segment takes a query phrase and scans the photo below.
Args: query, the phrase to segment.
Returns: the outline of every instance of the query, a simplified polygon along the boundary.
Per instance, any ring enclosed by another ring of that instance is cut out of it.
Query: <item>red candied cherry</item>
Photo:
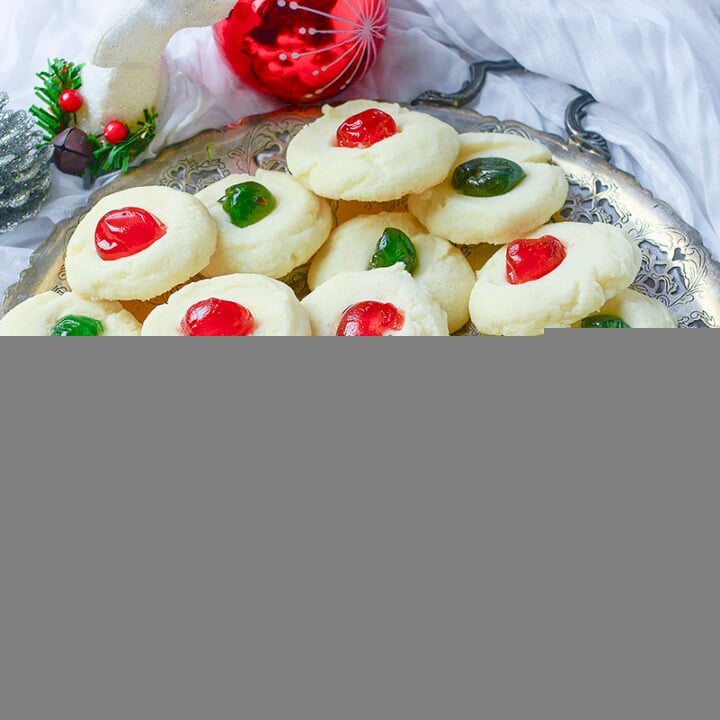
[[[84,105],[84,100],[81,94],[76,89],[69,89],[62,92],[59,97],[58,102],[59,106],[64,112],[72,114],[77,112]]]
[[[397,133],[397,127],[395,122],[389,114],[375,108],[371,108],[348,118],[340,125],[336,133],[337,145],[344,148],[367,148]]]
[[[561,241],[549,235],[534,239],[519,239],[512,242],[506,248],[506,275],[509,283],[515,285],[539,279],[558,267],[566,257],[566,250]]]
[[[96,251],[102,260],[111,261],[137,254],[149,247],[167,233],[167,227],[156,217],[144,209],[135,207],[125,207],[108,212],[101,218],[96,227],[95,236]]]
[[[114,120],[107,123],[104,129],[104,136],[108,143],[112,145],[116,145],[127,139],[129,132],[127,125],[120,121]]]
[[[247,336],[252,335],[256,327],[252,313],[246,307],[235,302],[213,297],[198,302],[191,306],[186,312],[180,327],[182,334],[186,336]]]
[[[342,317],[335,336],[384,336],[387,332],[401,330],[404,324],[404,314],[391,304],[374,301],[365,301],[352,305],[346,309]]]

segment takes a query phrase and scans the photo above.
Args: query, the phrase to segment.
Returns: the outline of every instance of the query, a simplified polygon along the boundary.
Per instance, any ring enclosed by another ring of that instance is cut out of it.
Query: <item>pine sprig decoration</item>
[[[40,133],[30,115],[23,111],[13,111],[5,108],[9,100],[7,93],[0,93],[0,232],[8,230],[36,214],[50,191],[52,180],[50,165],[52,150],[48,147],[39,147]]]
[[[110,122],[102,134],[95,135],[84,131],[78,127],[75,115],[76,109],[82,108],[83,100],[79,90],[82,86],[82,73],[83,65],[56,58],[48,61],[48,69],[36,74],[41,83],[34,88],[39,104],[32,105],[28,112],[35,117],[37,125],[44,133],[40,146],[53,145],[56,164],[61,171],[73,174],[85,174],[86,182],[91,182],[101,175],[116,171],[127,172],[132,161],[148,147],[156,135],[156,123],[158,115],[155,109],[145,109],[143,118],[132,127],[119,121]],[[123,130],[121,139],[112,137],[108,130],[111,124]]]
[[[71,114],[62,110],[59,103],[60,95],[66,90],[74,90],[80,88],[82,84],[81,73],[83,66],[61,59],[48,60],[48,70],[36,74],[42,83],[34,88],[36,96],[46,104],[45,108],[33,104],[28,111],[36,118],[38,126],[43,129],[45,133],[43,140],[45,144],[50,143],[55,136],[71,125],[73,118]]]
[[[115,145],[110,144],[101,136],[90,135],[89,139],[94,148],[94,162],[91,168],[93,175],[97,176],[119,170],[126,173],[129,168],[130,163],[148,147],[156,135],[156,123],[158,115],[154,107],[150,110],[144,110],[144,119],[137,123],[134,128],[129,128],[130,132],[125,140]]]

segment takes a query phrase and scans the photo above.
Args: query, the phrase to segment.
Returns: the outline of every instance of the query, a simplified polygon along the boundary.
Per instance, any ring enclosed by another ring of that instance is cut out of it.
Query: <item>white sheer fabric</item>
[[[599,102],[589,107],[585,125],[607,137],[615,164],[633,174],[659,198],[670,203],[685,220],[698,229],[714,257],[720,260],[720,204],[715,199],[720,177],[720,0],[531,0],[390,0],[390,29],[379,60],[366,77],[335,99],[367,96],[408,102],[424,90],[456,91],[466,79],[469,61],[514,57],[531,72],[490,75],[480,96],[470,106],[483,114],[512,119],[562,136],[565,106],[577,94],[572,85],[590,91]],[[210,28],[183,30],[174,37],[165,52],[171,91],[150,156],[169,143],[181,141],[202,130],[282,106],[279,101],[249,89],[228,70],[214,45]],[[27,109],[34,101],[35,73],[44,68],[48,57],[61,57],[79,62],[85,60],[82,40],[102,18],[102,4],[88,0],[28,0],[19,4],[3,0],[4,23],[0,28],[0,91],[8,92],[13,109]],[[17,278],[32,252],[45,238],[54,224],[84,203],[88,195],[80,180],[55,172],[54,190],[38,216],[15,230],[0,234],[0,296]]]

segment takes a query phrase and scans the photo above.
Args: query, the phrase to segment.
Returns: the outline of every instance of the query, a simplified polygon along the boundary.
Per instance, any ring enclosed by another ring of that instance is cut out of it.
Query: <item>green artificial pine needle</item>
[[[78,90],[82,85],[81,71],[84,65],[71,63],[63,59],[48,60],[48,69],[36,74],[41,83],[34,88],[36,97],[46,106],[34,105],[29,108],[29,113],[35,117],[36,123],[45,133],[40,146],[47,146],[59,134],[73,125],[73,115],[62,110],[59,103],[61,94],[66,90]],[[123,142],[116,145],[110,145],[103,136],[88,134],[88,138],[94,149],[94,162],[90,169],[91,176],[97,177],[103,174],[119,170],[127,172],[131,162],[147,148],[155,137],[157,113],[153,107],[152,110],[144,110],[144,117],[129,134]]]
[[[155,137],[156,129],[157,112],[153,109],[144,111],[144,119],[132,130],[124,141],[116,145],[111,145],[101,138],[90,136],[90,140],[95,148],[94,153],[95,161],[92,167],[92,172],[96,176],[119,170],[126,173],[129,168],[130,163],[146,149]]]
[[[34,104],[29,109],[29,113],[37,119],[39,127],[46,132],[42,144],[46,145],[51,142],[54,137],[70,126],[72,116],[61,109],[59,105],[59,97],[66,89],[77,89],[82,86],[81,73],[83,65],[77,65],[62,59],[55,59],[48,62],[49,70],[36,73],[42,84],[34,88],[35,93],[39,100],[46,104],[46,109]]]

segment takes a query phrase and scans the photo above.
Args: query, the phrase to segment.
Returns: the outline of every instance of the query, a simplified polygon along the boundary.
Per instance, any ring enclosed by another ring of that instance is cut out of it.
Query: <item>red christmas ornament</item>
[[[61,93],[58,99],[58,104],[63,111],[67,113],[76,113],[82,106],[84,102],[82,95],[76,90],[72,89],[68,89]]]
[[[303,104],[324,100],[340,93],[356,80],[360,79],[375,61],[384,41],[387,28],[387,0],[304,0],[300,2],[285,0],[239,0],[228,18],[214,25],[214,34],[222,54],[237,75],[255,88],[290,103]]]
[[[129,134],[128,128],[122,121],[111,121],[104,127],[104,136],[108,143],[112,145],[116,145],[126,140]]]

